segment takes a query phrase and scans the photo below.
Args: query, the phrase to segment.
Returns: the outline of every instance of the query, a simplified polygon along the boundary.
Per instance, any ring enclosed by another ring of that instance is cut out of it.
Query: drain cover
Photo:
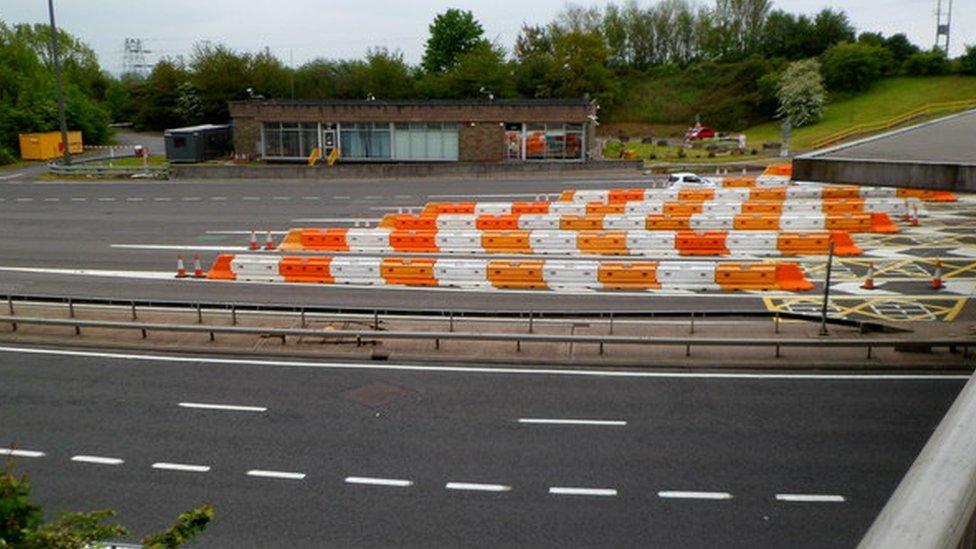
[[[386,405],[406,396],[413,394],[412,390],[386,383],[378,382],[358,387],[341,393],[341,397],[366,406],[375,407]]]

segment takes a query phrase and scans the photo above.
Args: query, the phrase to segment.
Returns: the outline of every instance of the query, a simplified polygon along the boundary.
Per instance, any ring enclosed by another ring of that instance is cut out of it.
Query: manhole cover
[[[403,397],[408,396],[414,393],[412,390],[390,384],[380,382],[369,384],[343,392],[341,396],[346,399],[359,403],[366,406],[375,407],[382,406],[393,402]]]

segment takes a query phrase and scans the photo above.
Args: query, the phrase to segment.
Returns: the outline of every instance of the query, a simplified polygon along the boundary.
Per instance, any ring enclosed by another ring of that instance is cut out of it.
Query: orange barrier
[[[737,230],[760,230],[775,231],[779,230],[780,224],[779,215],[741,214],[734,217],[733,222],[733,228]]]
[[[954,202],[958,200],[957,194],[950,191],[929,190],[906,188],[898,188],[895,194],[899,197],[908,198],[916,198],[924,201],[939,202]]]
[[[767,166],[762,174],[764,175],[783,176],[792,177],[792,163],[784,163],[782,164],[775,164]]]
[[[822,203],[822,209],[823,213],[830,215],[846,214],[851,213],[865,213],[865,200],[862,198],[851,198],[835,199],[824,199]]]
[[[207,279],[224,280],[233,280],[237,278],[231,268],[231,263],[235,256],[232,254],[221,254],[218,255],[207,274]]]
[[[783,202],[763,200],[758,201],[751,200],[743,202],[741,206],[741,214],[767,214],[780,215],[782,212]]]
[[[625,213],[625,202],[611,202],[607,203],[599,202],[591,202],[586,204],[586,214],[589,215],[616,214],[621,214]]]
[[[634,189],[617,189],[611,190],[608,196],[608,202],[611,203],[627,202],[632,201],[639,201],[644,199],[645,191],[641,188]]]
[[[745,263],[721,263],[716,266],[715,280],[723,290],[761,290],[776,285],[776,264],[770,263],[749,264]]]
[[[476,217],[476,228],[480,230],[515,230],[519,229],[518,222],[518,215],[514,214],[492,215],[487,214]]]
[[[703,204],[700,202],[669,202],[671,201],[663,203],[663,212],[665,215],[678,216],[690,216],[694,214],[701,213],[703,210]]]
[[[436,222],[437,215],[422,215],[418,216],[411,214],[387,214],[378,226],[398,229],[413,230],[437,230]]]
[[[597,273],[598,282],[608,289],[622,290],[629,289],[658,289],[662,287],[657,278],[657,263],[648,261],[626,262],[604,262],[600,264]]]
[[[471,214],[475,212],[476,203],[472,202],[464,202],[460,203],[427,203],[421,213],[425,215],[450,214]]]
[[[899,228],[892,220],[888,214],[882,213],[870,213],[871,224],[870,231],[877,233],[887,233],[891,234],[900,232]]]
[[[538,201],[534,202],[513,202],[511,210],[513,214],[544,214],[549,212],[550,202],[544,201]]]
[[[348,228],[336,228],[316,229],[291,229],[278,247],[280,251],[305,250],[342,251],[350,251],[347,238]]]
[[[715,231],[711,232],[702,232],[682,231],[677,234],[675,240],[675,246],[680,255],[724,255],[729,253],[726,243],[726,239],[727,233]]]
[[[597,215],[577,216],[571,215],[567,215],[560,218],[560,230],[572,230],[576,231],[585,230],[599,230],[603,228],[603,215]]]
[[[413,286],[439,286],[434,273],[435,259],[424,259],[384,258],[380,266],[380,274],[385,281],[390,284]]]
[[[678,194],[678,201],[684,201],[695,202],[708,201],[714,199],[715,193],[715,189],[679,189]]]
[[[334,278],[331,274],[330,267],[332,258],[328,257],[314,257],[286,256],[281,258],[279,265],[279,274],[284,278],[286,282],[303,282],[326,283],[331,284],[335,282]]]
[[[646,217],[645,226],[646,230],[686,230],[690,229],[690,216],[674,216],[658,214],[651,214]]]
[[[749,199],[759,201],[782,201],[786,199],[787,195],[787,187],[752,187],[749,192]]]
[[[546,289],[547,285],[543,277],[543,261],[539,260],[523,261],[490,260],[486,271],[488,280],[495,288],[522,289]]]
[[[530,242],[530,232],[522,230],[520,231],[489,231],[482,234],[481,241],[481,245],[484,250],[489,253],[528,254],[533,253]]]
[[[432,231],[417,231],[395,230],[389,234],[389,243],[393,250],[399,252],[407,252],[416,253],[425,252],[434,253],[439,251],[436,241],[436,232]]]
[[[814,288],[814,285],[807,279],[802,270],[796,263],[776,263],[776,283],[779,288],[786,291],[808,291]]]
[[[577,248],[584,253],[603,255],[629,255],[630,251],[627,247],[627,233],[624,231],[582,231],[577,236]]]
[[[860,198],[860,187],[851,185],[846,185],[844,186],[825,186],[821,188],[821,195],[823,199],[843,199]]]
[[[743,176],[739,177],[724,177],[722,185],[724,187],[750,188],[755,186],[756,181],[756,177],[750,176]]]

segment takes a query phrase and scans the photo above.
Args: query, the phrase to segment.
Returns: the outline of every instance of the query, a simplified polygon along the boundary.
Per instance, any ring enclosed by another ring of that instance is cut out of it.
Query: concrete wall
[[[607,160],[599,161],[559,163],[545,162],[521,162],[517,163],[495,162],[473,163],[387,163],[341,164],[331,167],[310,167],[298,164],[240,165],[231,164],[225,165],[214,164],[174,165],[170,166],[170,179],[322,179],[451,176],[464,177],[492,177],[502,175],[561,173],[615,170],[634,170],[635,176],[642,167],[642,161]]]
[[[793,180],[835,183],[844,183],[879,186],[911,187],[938,190],[969,192],[976,192],[976,165],[968,165],[933,162],[929,163],[838,159],[834,158],[800,158],[793,159]]]

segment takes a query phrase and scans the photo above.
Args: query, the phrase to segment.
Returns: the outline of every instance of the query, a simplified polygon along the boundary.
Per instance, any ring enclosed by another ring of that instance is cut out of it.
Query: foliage
[[[427,73],[417,83],[422,97],[459,99],[468,98],[487,99],[513,97],[514,91],[511,70],[505,59],[505,51],[484,41],[471,50],[460,55],[452,67],[443,73]]]
[[[892,56],[884,47],[865,44],[840,43],[831,47],[822,56],[822,72],[825,82],[829,89],[840,91],[859,92],[866,91],[882,74],[886,67],[890,67],[892,63]]]
[[[143,546],[149,549],[176,549],[189,542],[201,533],[213,519],[214,515],[213,507],[208,503],[198,508],[192,509],[180,514],[175,523],[168,529],[162,532],[146,536],[142,541]]]
[[[777,114],[789,121],[792,126],[798,128],[819,121],[822,117],[826,95],[823,84],[820,64],[814,59],[793,62],[783,74],[779,82],[777,95],[780,103],[780,107]]]
[[[925,52],[920,52],[910,55],[906,60],[904,64],[904,69],[906,74],[914,76],[935,76],[944,75],[949,72],[949,62],[943,50],[936,48]]]
[[[895,64],[901,65],[910,56],[920,51],[919,47],[911,43],[904,33],[897,33],[885,39],[885,47],[892,53]]]
[[[967,45],[964,54],[958,59],[959,69],[960,73],[968,75],[976,75],[976,45]]]
[[[458,63],[461,56],[484,44],[483,28],[470,11],[464,11],[452,8],[441,14],[437,15],[429,28],[430,35],[427,41],[422,63],[423,69],[429,73],[440,73],[452,68]]]

